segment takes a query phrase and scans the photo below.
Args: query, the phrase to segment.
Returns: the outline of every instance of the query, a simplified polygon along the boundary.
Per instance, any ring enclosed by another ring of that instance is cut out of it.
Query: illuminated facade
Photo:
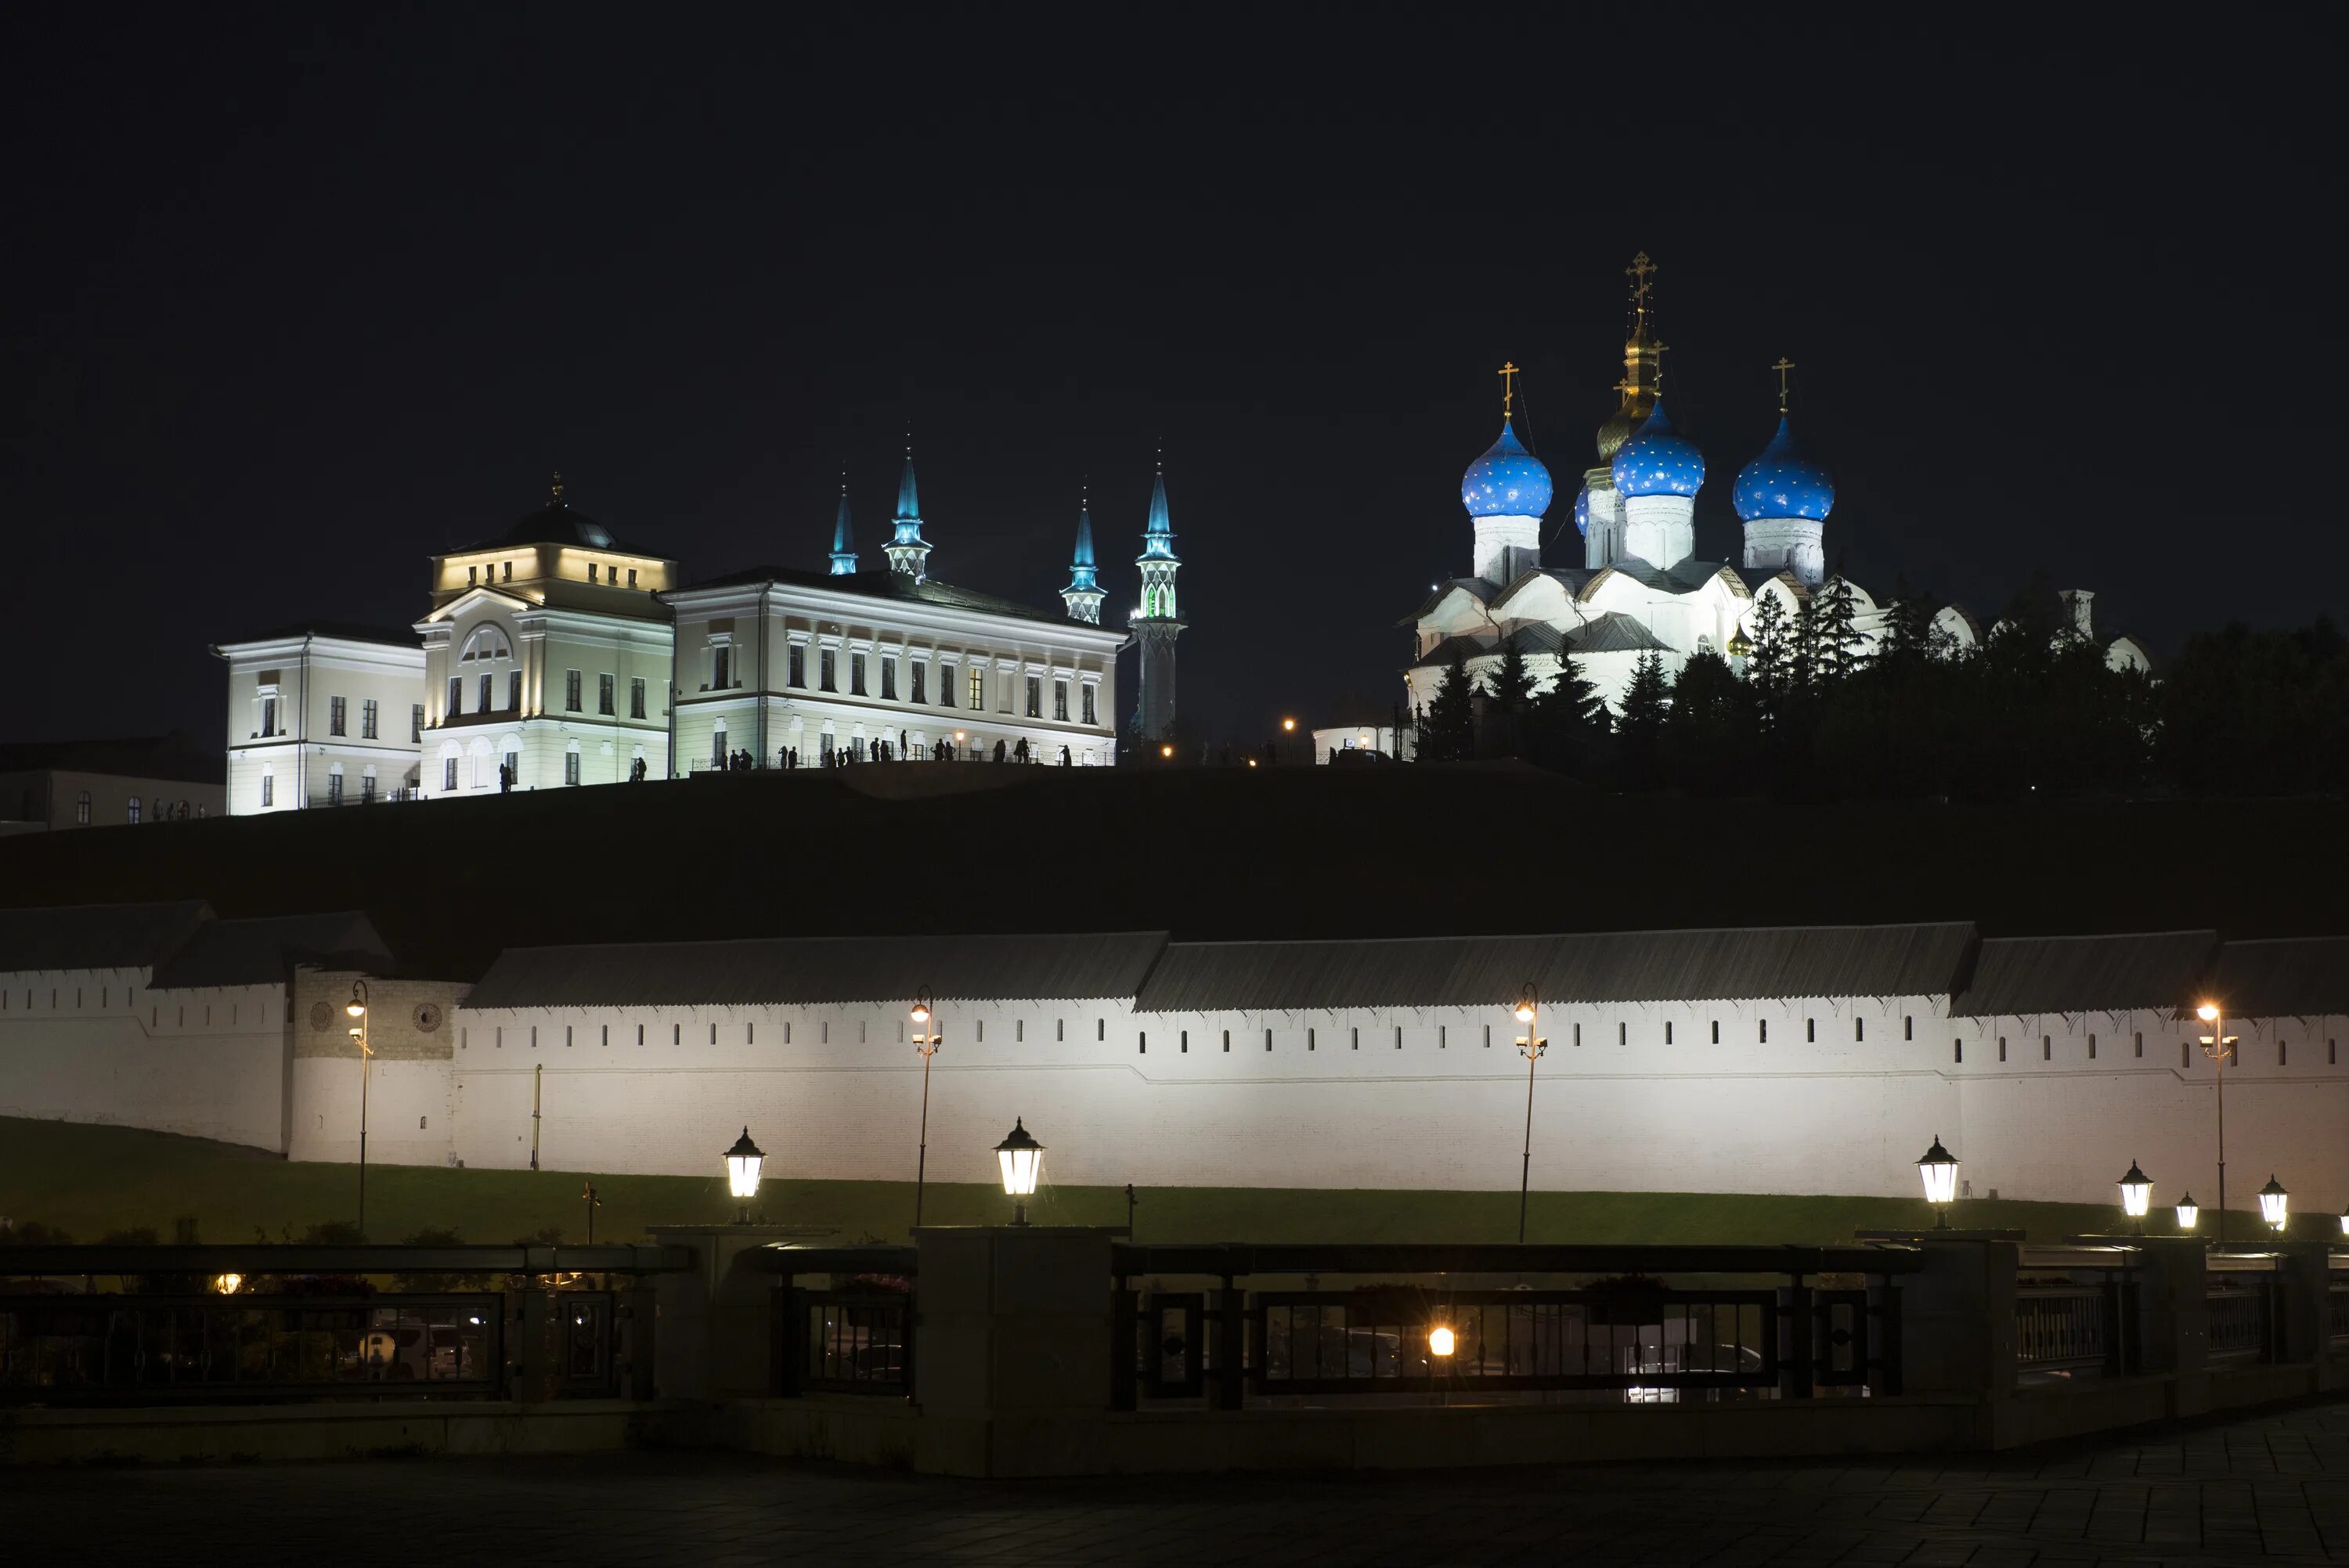
[[[1586,470],[1570,515],[1580,544],[1578,565],[1544,565],[1544,530],[1555,544],[1564,529],[1547,522],[1555,490],[1549,469],[1524,444],[1512,421],[1514,366],[1505,366],[1504,428],[1497,440],[1464,474],[1461,500],[1475,524],[1471,574],[1435,585],[1414,616],[1413,665],[1404,674],[1408,705],[1423,712],[1456,655],[1480,686],[1488,683],[1507,645],[1520,650],[1540,689],[1549,686],[1569,655],[1611,707],[1618,707],[1637,664],[1652,653],[1671,675],[1700,651],[1719,654],[1739,667],[1763,600],[1775,597],[1789,625],[1828,577],[1825,530],[1836,492],[1831,475],[1800,450],[1787,408],[1786,360],[1778,362],[1780,424],[1771,441],[1737,476],[1733,493],[1743,537],[1738,562],[1698,560],[1693,513],[1708,469],[1698,446],[1673,424],[1661,393],[1661,349],[1654,328],[1653,265],[1643,253],[1632,263],[1630,320],[1617,409],[1597,432],[1597,464]],[[2078,634],[2099,640],[2114,668],[2149,668],[2147,650],[2132,637],[2100,636],[2088,612],[2094,594],[2075,589],[2063,595]],[[1866,654],[1881,643],[1890,606],[1854,583],[1855,627]],[[1931,625],[1946,647],[1965,648],[1980,641],[1981,624],[1960,606],[1939,608]]]
[[[1144,536],[1144,550],[1136,562],[1142,583],[1141,603],[1130,624],[1139,649],[1139,696],[1133,723],[1134,732],[1144,742],[1171,741],[1175,725],[1175,641],[1186,625],[1180,618],[1174,581],[1181,563],[1175,555],[1163,466],[1154,480]]]

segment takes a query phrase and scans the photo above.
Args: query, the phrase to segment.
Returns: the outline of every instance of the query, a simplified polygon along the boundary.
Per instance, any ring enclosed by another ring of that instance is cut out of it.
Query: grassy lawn
[[[128,1129],[0,1118],[0,1217],[58,1228],[82,1242],[143,1226],[168,1243],[186,1218],[205,1243],[298,1239],[312,1224],[354,1218],[357,1182],[354,1166],[292,1162],[233,1145]],[[642,1240],[652,1223],[723,1220],[734,1212],[714,1162],[709,1178],[376,1166],[368,1173],[369,1235],[390,1242],[424,1229],[455,1231],[465,1242],[504,1243],[526,1237],[585,1241],[583,1186],[592,1179],[603,1202],[595,1230],[597,1241]],[[1516,1238],[1516,1192],[1153,1187],[1138,1191],[1134,1234],[1143,1242],[1266,1241],[1504,1242]],[[1930,1223],[1922,1201],[1814,1195],[1536,1191],[1532,1196],[1528,1239],[1551,1242],[1819,1243],[1849,1240],[1854,1230]],[[758,1206],[768,1221],[832,1228],[843,1242],[904,1239],[912,1219],[911,1182],[771,1181]],[[2116,1213],[2100,1206],[1979,1200],[1958,1205],[1958,1225],[2025,1229],[2035,1241],[2117,1227]],[[1123,1224],[1127,1215],[1122,1189],[1060,1186],[1041,1191],[1030,1214],[1040,1224]],[[930,1183],[925,1201],[925,1222],[967,1224],[1007,1221],[1009,1203],[990,1185]]]

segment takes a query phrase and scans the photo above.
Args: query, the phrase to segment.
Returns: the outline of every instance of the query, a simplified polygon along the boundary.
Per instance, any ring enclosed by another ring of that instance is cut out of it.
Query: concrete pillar
[[[2316,1371],[2316,1388],[2339,1387],[2340,1373],[2330,1354],[2329,1300],[2331,1245],[2323,1242],[2282,1242],[2276,1244],[2279,1261],[2276,1292],[2277,1363],[2311,1364]]]
[[[2168,1412],[2173,1418],[2198,1415],[2209,1409],[2209,1335],[2207,1250],[2199,1237],[2146,1238],[2138,1242],[2134,1268],[2135,1298],[2137,1315],[2139,1370],[2147,1375],[2168,1375],[2171,1388]]]
[[[695,1269],[656,1275],[655,1388],[661,1398],[763,1398],[772,1392],[773,1295],[785,1281],[770,1271],[736,1266],[745,1254],[811,1234],[804,1227],[759,1224],[651,1226],[660,1245],[690,1247],[696,1258]]]
[[[1098,1462],[1082,1452],[1085,1431],[1096,1428],[1111,1403],[1111,1230],[1071,1227],[926,1227],[916,1231],[916,1400],[928,1426],[939,1468],[949,1473],[995,1476],[1073,1473]]]
[[[2001,1408],[2013,1398],[2016,1379],[2014,1322],[2019,1247],[2013,1242],[1964,1239],[1940,1241],[1920,1237],[1926,1269],[1901,1281],[1902,1388],[1906,1394],[1970,1394],[1982,1402],[1976,1439],[1985,1448],[1994,1445]]]

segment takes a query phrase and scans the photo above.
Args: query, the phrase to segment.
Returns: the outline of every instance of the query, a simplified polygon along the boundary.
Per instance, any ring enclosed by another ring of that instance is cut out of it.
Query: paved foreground
[[[2137,1439],[1943,1462],[1651,1465],[1340,1476],[1131,1478],[1052,1482],[975,1482],[671,1451],[555,1460],[393,1460],[296,1466],[0,1471],[0,1538],[14,1563],[238,1563],[590,1564],[878,1563],[1094,1564],[1965,1564],[1969,1568],[2085,1563],[2349,1563],[2349,1405],[2330,1405]]]

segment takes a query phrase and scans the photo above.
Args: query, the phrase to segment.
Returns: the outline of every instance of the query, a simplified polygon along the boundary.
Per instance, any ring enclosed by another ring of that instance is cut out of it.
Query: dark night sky
[[[209,641],[311,614],[398,624],[422,612],[426,553],[483,535],[539,503],[556,467],[579,509],[703,575],[761,561],[820,567],[842,464],[875,564],[905,420],[913,422],[937,575],[1050,605],[1088,474],[1115,619],[1131,599],[1153,448],[1163,436],[1184,573],[1183,707],[1228,734],[1360,689],[1386,695],[1405,647],[1392,623],[1469,556],[1457,475],[1495,434],[1500,361],[1524,365],[1533,439],[1570,498],[1620,366],[1622,266],[1640,248],[1658,259],[1670,403],[1708,456],[1698,553],[1734,558],[1729,481],[1771,431],[1773,358],[1796,360],[1800,425],[1841,486],[1828,543],[1871,586],[1893,575],[1992,612],[2033,567],[2100,592],[2103,618],[2171,649],[2185,628],[2313,619],[2338,583],[2339,183],[2322,13],[2251,8],[2170,35],[2142,10],[2082,25],[1959,7],[1806,23],[1787,8],[1649,6],[1621,25],[1561,7],[1434,12],[1156,9],[757,12],[560,7],[228,19],[216,8],[16,7],[6,26],[10,423],[0,473],[21,681],[0,706],[0,739],[188,728],[217,745],[223,676]]]

